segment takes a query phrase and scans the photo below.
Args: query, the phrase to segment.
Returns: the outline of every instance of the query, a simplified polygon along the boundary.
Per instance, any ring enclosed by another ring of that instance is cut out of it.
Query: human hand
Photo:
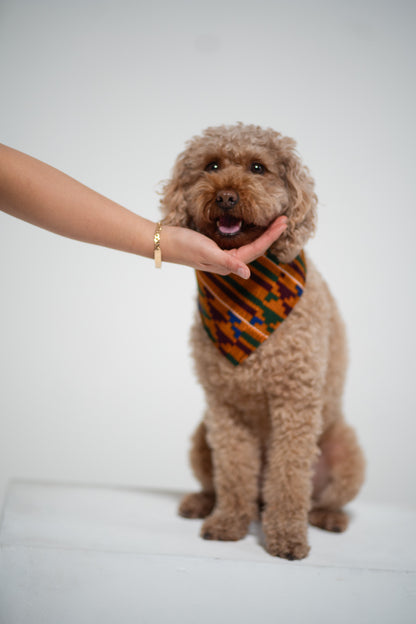
[[[274,220],[265,232],[258,238],[254,241],[237,249],[231,250],[228,252],[246,264],[249,264],[259,257],[263,255],[267,250],[280,236],[286,229],[287,225],[287,216],[281,216]]]
[[[263,254],[279,237],[287,227],[287,219],[284,215],[275,220],[263,234],[253,242],[240,248],[226,251],[219,248],[213,240],[197,232],[186,228],[174,226],[163,226],[162,235],[162,249],[163,259],[170,262],[186,265],[198,270],[226,275],[232,272],[247,280],[250,276],[250,271],[247,265]]]

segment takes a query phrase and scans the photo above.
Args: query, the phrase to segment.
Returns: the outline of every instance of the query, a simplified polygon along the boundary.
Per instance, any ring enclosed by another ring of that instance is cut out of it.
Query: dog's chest
[[[328,340],[331,321],[332,307],[329,293],[320,275],[312,263],[308,259],[308,276],[303,295],[288,317],[273,333],[238,366],[234,366],[213,343],[201,321],[201,315],[197,313],[192,331],[191,342],[197,375],[206,393],[228,403],[237,403],[244,411],[245,406],[256,404],[259,412],[267,411],[268,397],[278,395],[287,385],[288,380],[292,383],[301,378],[313,385],[315,377],[322,374],[323,367],[328,355]]]

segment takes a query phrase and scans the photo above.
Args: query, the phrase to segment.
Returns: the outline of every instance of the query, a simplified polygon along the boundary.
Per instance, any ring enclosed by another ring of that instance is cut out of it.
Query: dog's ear
[[[284,233],[272,247],[273,251],[282,262],[291,262],[300,252],[310,237],[314,234],[316,222],[316,216],[317,198],[314,192],[314,181],[308,170],[302,163],[295,150],[296,144],[292,139],[284,137],[280,141],[279,147],[282,171],[282,176],[286,184],[289,200],[288,207],[285,213],[288,218],[288,226]]]
[[[187,210],[187,203],[185,197],[186,175],[181,155],[176,162],[172,174],[172,178],[165,183],[162,189],[162,196],[160,202],[161,210],[164,217],[162,223],[169,225],[189,227],[189,216]]]

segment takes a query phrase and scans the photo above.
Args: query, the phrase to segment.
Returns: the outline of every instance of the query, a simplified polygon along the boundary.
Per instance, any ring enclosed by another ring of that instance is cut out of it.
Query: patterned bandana
[[[289,264],[280,263],[276,256],[269,251],[250,265],[251,276],[248,281],[233,275],[221,276],[196,270],[199,294],[198,303],[202,323],[209,337],[224,356],[235,366],[244,361],[285,319],[291,312],[303,293],[306,275],[306,265],[303,251]]]

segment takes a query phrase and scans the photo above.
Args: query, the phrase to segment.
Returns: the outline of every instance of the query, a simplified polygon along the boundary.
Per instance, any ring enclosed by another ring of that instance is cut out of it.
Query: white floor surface
[[[232,543],[205,541],[198,537],[201,521],[180,519],[176,514],[180,493],[22,482],[15,482],[10,485],[3,512],[0,530],[0,624],[68,624],[223,623],[316,622],[398,624],[416,622],[416,510],[370,505],[357,502],[349,508],[352,516],[350,527],[345,534],[333,534],[310,528],[311,555],[301,562],[289,562],[271,557],[262,549],[259,527],[254,524],[245,540]]]

